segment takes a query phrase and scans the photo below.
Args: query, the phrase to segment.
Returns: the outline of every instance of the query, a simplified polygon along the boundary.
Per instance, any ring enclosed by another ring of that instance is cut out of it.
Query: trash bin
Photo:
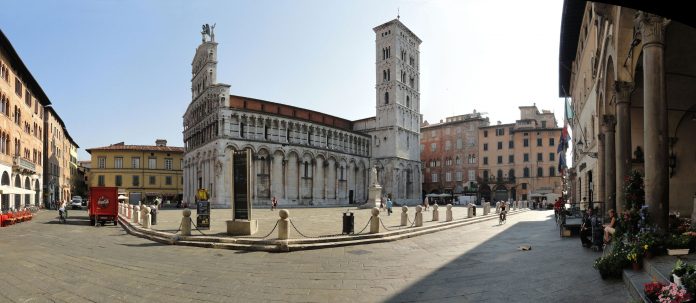
[[[156,207],[152,207],[151,210],[150,215],[151,213],[151,225],[156,225],[157,223],[157,209]]]
[[[477,209],[475,205],[473,208],[473,216],[476,216],[476,209]]]
[[[343,227],[342,234],[354,234],[354,214],[351,212],[344,212],[343,215]]]

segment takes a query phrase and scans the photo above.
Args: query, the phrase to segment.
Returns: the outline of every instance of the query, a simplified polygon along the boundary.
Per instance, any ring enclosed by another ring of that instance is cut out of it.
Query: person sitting
[[[582,224],[580,230],[580,238],[583,247],[592,247],[592,242],[591,238],[592,234],[592,222],[593,212],[592,208],[588,208],[583,218]]]
[[[604,244],[608,244],[611,240],[611,236],[615,233],[616,220],[616,216],[615,212],[612,208],[609,212],[610,221],[609,224],[605,224],[604,227]]]

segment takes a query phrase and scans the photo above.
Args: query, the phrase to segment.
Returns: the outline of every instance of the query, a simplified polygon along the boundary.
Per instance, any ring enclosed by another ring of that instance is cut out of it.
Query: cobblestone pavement
[[[88,227],[84,211],[71,211],[68,224],[56,224],[55,212],[42,211],[33,221],[0,229],[0,302],[268,302],[272,301],[317,302],[619,302],[630,301],[622,281],[603,281],[591,266],[597,254],[581,247],[578,238],[560,239],[550,211],[530,211],[509,217],[507,224],[498,227],[497,222],[488,221],[394,242],[285,253],[250,252],[164,245],[128,235],[119,226]],[[517,246],[524,243],[532,244],[532,251],[518,251]]]
[[[344,212],[349,211],[354,213],[355,234],[365,228],[371,215],[371,209],[358,209],[354,207],[333,207],[329,208],[288,208],[292,222],[299,232],[309,237],[323,236],[341,234],[342,230],[342,217]],[[152,226],[155,230],[174,232],[178,230],[182,220],[182,209],[168,209],[159,211],[156,225]],[[252,215],[259,222],[259,231],[251,237],[262,237],[270,233],[279,218],[278,210],[271,211],[268,207],[261,209],[254,209]],[[226,236],[226,220],[231,219],[231,209],[212,209],[211,214],[211,223],[210,230],[202,230],[207,235],[217,235]],[[387,214],[386,210],[381,210],[380,217],[388,229],[400,229],[401,207],[394,207],[391,215]],[[456,205],[452,207],[454,220],[467,217],[467,207]],[[432,210],[423,211],[424,226],[439,224],[432,221]],[[416,211],[414,207],[409,207],[407,213],[410,226],[414,219]],[[439,210],[440,221],[444,221],[446,208],[440,205]],[[289,238],[300,238],[300,236],[291,225]],[[196,223],[196,210],[192,209],[191,219]],[[480,216],[483,212],[483,207],[478,207],[476,214]],[[268,238],[275,238],[277,234],[273,233]],[[192,235],[201,235],[194,230]],[[493,206],[492,212],[496,211]]]

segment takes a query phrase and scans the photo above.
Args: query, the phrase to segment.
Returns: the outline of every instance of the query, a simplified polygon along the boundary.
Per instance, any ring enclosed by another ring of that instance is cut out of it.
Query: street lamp
[[[581,138],[580,140],[575,144],[577,148],[578,153],[581,155],[586,155],[592,158],[598,158],[598,153],[596,152],[589,152],[584,150],[584,145]]]

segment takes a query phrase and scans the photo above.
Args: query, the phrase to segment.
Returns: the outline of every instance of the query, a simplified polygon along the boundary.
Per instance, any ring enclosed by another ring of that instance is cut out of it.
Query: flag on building
[[[570,137],[568,130],[568,123],[573,117],[572,109],[569,104],[567,98],[564,102],[564,126],[562,130],[558,145],[557,152],[559,155],[558,171],[563,175],[565,167],[567,168],[566,156],[566,152],[569,147]]]

